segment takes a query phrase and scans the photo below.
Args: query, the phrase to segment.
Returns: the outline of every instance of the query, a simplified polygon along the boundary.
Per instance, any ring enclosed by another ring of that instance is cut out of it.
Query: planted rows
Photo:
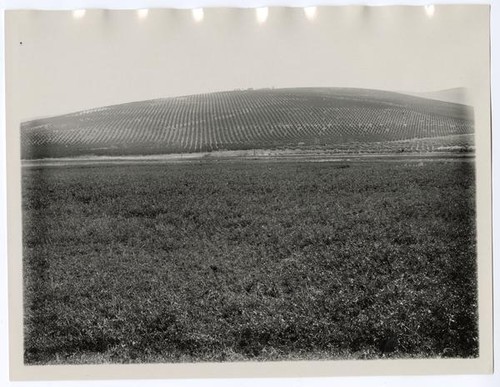
[[[267,148],[312,145],[332,147],[353,142],[365,142],[397,141],[420,138],[467,134],[474,132],[470,108],[460,105],[433,101],[433,107],[428,107],[428,100],[384,92],[356,92],[350,89],[290,89],[223,92],[197,95],[131,103],[95,109],[57,117],[23,123],[21,127],[22,154],[24,158],[52,157],[87,154],[116,154],[121,153],[136,154],[208,151],[230,149]]]

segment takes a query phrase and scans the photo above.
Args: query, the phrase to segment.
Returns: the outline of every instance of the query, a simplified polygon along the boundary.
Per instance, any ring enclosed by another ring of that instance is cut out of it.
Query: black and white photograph
[[[7,148],[11,163],[9,225],[18,232],[9,246],[9,288],[18,300],[11,307],[11,357],[26,369],[37,365],[39,373],[54,366],[175,365],[287,364],[298,368],[313,364],[383,365],[396,360],[427,361],[432,372],[456,361],[463,367],[452,372],[488,372],[492,366],[490,134],[489,65],[489,6],[472,5],[430,5],[426,6],[329,6],[244,8],[24,10],[5,12]]]

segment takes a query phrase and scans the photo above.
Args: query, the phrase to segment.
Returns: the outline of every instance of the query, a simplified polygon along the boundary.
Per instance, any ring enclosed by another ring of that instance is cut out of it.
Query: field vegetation
[[[172,164],[144,165],[23,168],[23,214],[25,329],[24,354],[27,364],[118,362],[162,362],[405,357],[476,357],[478,350],[474,163],[465,161],[343,163],[253,162],[205,160]]]
[[[60,116],[29,121],[21,125],[22,157],[28,159],[85,155],[139,155],[250,149],[275,149],[305,147],[349,151],[381,150],[380,143],[389,144],[384,151],[419,151],[438,150],[439,144],[427,140],[428,148],[413,147],[407,140],[445,138],[456,147],[471,147],[473,128],[473,109],[468,106],[376,90],[331,88],[295,88],[282,89],[240,90],[136,102],[93,109]],[[462,146],[463,139],[469,140]]]

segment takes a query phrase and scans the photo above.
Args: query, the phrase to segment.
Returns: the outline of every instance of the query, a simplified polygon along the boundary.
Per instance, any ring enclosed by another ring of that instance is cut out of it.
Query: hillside
[[[347,151],[359,148],[364,150],[379,149],[381,144],[403,144],[403,150],[414,150],[413,140],[433,138],[444,139],[448,147],[455,147],[455,139],[463,146],[468,146],[473,132],[473,110],[468,106],[378,90],[325,88],[239,90],[144,101],[110,106],[21,123],[21,152],[24,159],[94,155],[130,155],[202,152],[221,150],[285,148],[318,148]]]
[[[408,93],[409,95],[446,102],[461,104],[466,105],[471,105],[471,99],[469,94],[466,88],[451,88],[442,90],[428,92],[414,93]]]

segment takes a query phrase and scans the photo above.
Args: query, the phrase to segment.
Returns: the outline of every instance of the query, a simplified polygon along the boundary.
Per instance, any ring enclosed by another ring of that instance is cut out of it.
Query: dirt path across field
[[[475,154],[471,152],[464,153],[454,152],[390,153],[385,154],[379,153],[339,153],[296,151],[253,150],[243,151],[222,151],[202,153],[197,153],[133,156],[86,156],[71,158],[53,158],[29,160],[22,160],[22,167],[61,166],[76,166],[117,164],[168,163],[216,162],[240,161],[299,162],[401,162],[405,161],[413,163],[435,161],[475,161]]]

